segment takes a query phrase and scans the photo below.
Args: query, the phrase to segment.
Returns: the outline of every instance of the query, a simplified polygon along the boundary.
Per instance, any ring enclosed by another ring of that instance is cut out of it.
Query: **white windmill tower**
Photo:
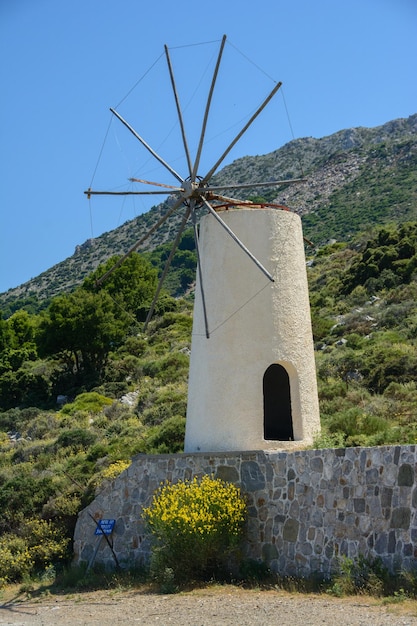
[[[170,194],[176,201],[157,222],[100,281],[118,266],[177,210],[183,210],[183,216],[145,324],[150,320],[163,282],[186,225],[191,221],[194,231],[198,263],[189,382],[185,445],[185,452],[206,452],[290,448],[311,443],[315,434],[320,430],[320,422],[303,238],[300,217],[284,207],[259,205],[222,196],[227,189],[267,187],[299,182],[295,179],[219,186],[210,185],[211,178],[234,146],[281,87],[281,82],[276,85],[209,171],[202,177],[198,173],[211,101],[226,40],[223,36],[209,91],[196,155],[193,162],[189,150],[177,90],[167,45],[165,50],[188,167],[187,176],[181,176],[112,108],[113,113],[154,157],[179,181],[176,187],[134,179],[138,182],[162,186],[165,190],[114,192],[86,190],[88,196],[98,194],[127,195]],[[206,213],[198,225],[197,212],[202,207]]]

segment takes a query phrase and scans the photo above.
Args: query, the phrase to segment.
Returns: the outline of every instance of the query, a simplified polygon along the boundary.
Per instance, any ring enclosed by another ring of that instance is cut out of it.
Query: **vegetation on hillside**
[[[31,536],[27,529],[35,525],[49,548],[47,560],[54,562],[68,556],[77,512],[91,500],[101,484],[127,467],[132,456],[139,453],[157,453],[182,450],[185,425],[186,387],[191,329],[191,307],[185,300],[177,301],[166,294],[161,297],[157,315],[144,335],[142,319],[155,290],[157,272],[149,262],[133,254],[130,260],[112,274],[111,280],[96,288],[96,281],[108,267],[101,268],[73,293],[55,297],[46,310],[32,315],[23,310],[0,322],[0,502],[0,533],[7,542],[0,551],[0,570],[5,581],[21,577],[42,566],[30,546]]]
[[[154,317],[144,333],[143,323],[170,249],[167,233],[154,249],[132,255],[105,280],[99,281],[120,259],[120,254],[107,259],[102,265],[93,264],[83,282],[47,299],[30,290],[6,301],[0,321],[0,511],[0,574],[4,581],[18,579],[68,556],[77,512],[91,500],[101,485],[127,467],[133,455],[140,453],[180,452],[183,448],[192,317],[192,295],[196,258],[191,231],[184,233],[164,290],[158,301]],[[317,447],[417,443],[417,221],[409,221],[415,212],[415,173],[412,141],[406,151],[406,140],[399,135],[396,146],[375,143],[373,156],[367,149],[364,168],[359,167],[344,187],[327,195],[330,206],[324,216],[305,215],[306,234],[315,233],[320,240],[329,241],[337,226],[344,239],[307,251],[312,320],[316,351],[322,433],[315,443]],[[327,151],[327,163],[337,161],[329,141],[319,149]],[[373,229],[373,219],[385,225]],[[395,164],[392,177],[385,174]],[[353,142],[358,154],[362,148]],[[350,138],[338,137],[339,143]]]
[[[415,139],[407,139],[401,142],[383,142],[375,146],[368,146],[367,150],[362,149],[353,150],[357,157],[358,165],[356,175],[336,188],[329,196],[327,202],[321,203],[320,208],[305,215],[303,219],[304,231],[308,238],[318,243],[325,242],[329,237],[345,241],[361,232],[369,232],[378,225],[382,225],[394,221],[398,223],[416,219],[417,193],[417,144]],[[336,153],[329,159],[328,164],[333,162],[335,166],[345,158],[341,155]]]
[[[316,443],[334,446],[365,445],[378,445],[388,443],[415,443],[417,439],[417,269],[417,222],[397,226],[393,225],[377,230],[375,235],[367,241],[359,238],[349,246],[345,244],[333,244],[322,249],[314,258],[308,272],[310,282],[313,329],[317,352],[317,368],[320,392],[320,406],[323,434]]]
[[[2,511],[0,531],[10,547],[0,552],[0,566],[10,580],[26,574],[28,562],[36,568],[63,558],[68,552],[77,512],[92,499],[98,488],[128,465],[133,454],[182,451],[185,425],[187,381],[192,324],[191,303],[163,294],[146,334],[142,323],[157,282],[157,271],[150,261],[136,254],[100,285],[96,282],[117,260],[117,256],[98,269],[75,292],[53,298],[47,309],[32,315],[23,309],[0,321],[0,506]],[[307,259],[323,431],[316,446],[374,445],[417,442],[417,222],[385,226],[368,238],[362,235],[349,243],[335,243],[321,248]],[[35,527],[50,548],[43,561],[31,552],[29,528]],[[185,245],[185,275],[189,278],[188,249]],[[183,280],[178,268],[176,282]]]

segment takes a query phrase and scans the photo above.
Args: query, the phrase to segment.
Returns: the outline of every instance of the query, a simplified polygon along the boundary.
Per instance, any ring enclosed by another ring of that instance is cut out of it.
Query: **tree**
[[[1,314],[0,316],[0,354],[8,347],[10,346],[11,334],[11,332],[8,324],[6,320],[1,317]]]
[[[121,257],[116,255],[100,266],[83,282],[83,289],[91,293],[98,293],[107,292],[119,306],[121,311],[127,311],[135,316],[137,320],[144,320],[148,309],[153,298],[157,287],[157,271],[150,263],[137,253],[133,253],[102,282],[98,284],[99,279],[115,266]]]
[[[95,379],[99,379],[105,365],[109,351],[117,347],[121,342],[126,331],[127,321],[125,316],[115,316],[114,304],[110,296],[105,291],[96,294],[80,289],[73,293],[56,297],[51,303],[40,325],[38,337],[39,352],[45,356],[60,354],[74,373],[79,374],[90,375]]]
[[[23,310],[19,310],[12,315],[7,321],[7,324],[11,332],[12,338],[12,348],[18,348],[26,344],[33,342],[36,328],[36,317]]]

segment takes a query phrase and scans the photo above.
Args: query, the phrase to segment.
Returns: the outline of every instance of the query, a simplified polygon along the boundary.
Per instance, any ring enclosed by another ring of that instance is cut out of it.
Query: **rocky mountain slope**
[[[366,231],[374,225],[392,221],[417,220],[417,113],[406,119],[397,119],[375,128],[358,128],[346,129],[319,140],[311,137],[293,140],[274,152],[258,156],[245,156],[228,165],[213,178],[213,184],[258,182],[303,177],[305,182],[274,189],[268,188],[238,192],[241,199],[258,197],[285,205],[302,216],[305,235],[318,246],[330,239],[346,240],[360,230]],[[15,300],[35,299],[42,300],[73,289],[92,271],[111,256],[125,253],[146,231],[150,229],[167,209],[169,200],[148,212],[97,238],[88,240],[77,247],[73,255],[29,281],[0,295],[0,307],[5,307]],[[151,250],[175,237],[179,216],[169,220],[151,236],[140,250]]]

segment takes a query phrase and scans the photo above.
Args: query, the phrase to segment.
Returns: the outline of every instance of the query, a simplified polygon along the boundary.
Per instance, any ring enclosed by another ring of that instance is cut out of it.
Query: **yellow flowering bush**
[[[131,461],[119,460],[112,463],[106,468],[101,472],[101,478],[107,480],[111,480],[115,478],[125,470],[131,465]]]
[[[112,463],[107,467],[103,469],[92,477],[89,482],[89,490],[94,491],[97,495],[104,486],[105,481],[109,481],[114,479],[131,465],[131,461],[119,460]]]
[[[50,521],[34,518],[25,521],[20,531],[27,545],[31,560],[36,570],[42,571],[48,567],[53,563],[64,560],[68,555],[68,550],[70,539],[64,535],[62,531]]]
[[[153,572],[157,579],[166,576],[166,572],[170,571],[174,580],[180,582],[212,575],[227,563],[228,559],[238,546],[241,540],[246,516],[246,504],[238,487],[232,484],[206,475],[200,479],[196,477],[191,481],[181,481],[175,484],[168,483],[161,486],[154,496],[150,506],[143,511],[144,519],[154,538],[152,557]]]
[[[0,539],[0,587],[8,583],[19,581],[26,577],[43,571],[54,564],[68,557],[68,549],[69,539],[49,521],[33,518],[23,522],[17,534],[11,532],[3,534]]]
[[[0,545],[0,588],[8,583],[20,580],[31,572],[34,564],[28,547],[24,539],[10,533],[7,533],[1,536]]]

